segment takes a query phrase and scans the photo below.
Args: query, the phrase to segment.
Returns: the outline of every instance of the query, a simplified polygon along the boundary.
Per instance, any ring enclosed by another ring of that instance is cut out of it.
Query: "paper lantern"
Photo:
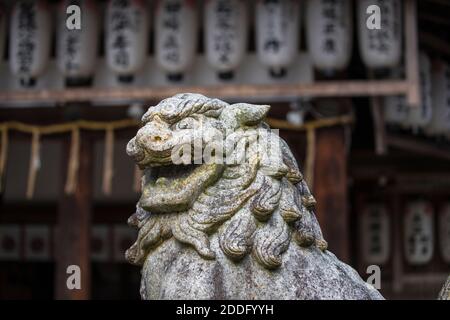
[[[388,96],[383,99],[385,116],[385,120],[387,124],[392,125],[399,125],[404,126],[405,122],[408,117],[409,112],[410,108],[407,104],[406,98],[403,96]]]
[[[149,34],[149,8],[147,2],[142,0],[110,0],[107,5],[105,21],[105,30],[106,34],[105,41],[106,60],[109,67],[113,72],[117,74],[120,82],[127,83],[134,81],[134,75],[139,72],[145,63],[147,54]]]
[[[442,257],[445,262],[450,263],[450,202],[447,202],[442,208],[440,212],[439,219],[439,235],[440,249]]]
[[[361,220],[361,226],[360,230],[363,259],[365,263],[376,264],[382,264],[387,262],[390,252],[390,222],[388,213],[386,207],[381,203],[373,203],[366,206],[362,213]]]
[[[9,60],[11,72],[16,76],[20,78],[20,81],[23,86],[33,86],[37,77],[39,77],[44,72],[49,60],[51,33],[51,18],[49,4],[43,0],[29,1],[25,0],[16,2],[12,12],[10,29]]]
[[[247,25],[248,21],[247,14],[247,5],[245,1],[241,0],[206,0],[204,28],[206,54],[208,61],[212,67],[218,71],[219,78],[224,79],[229,79],[233,77],[233,70],[237,68],[244,56],[247,44]]]
[[[399,126],[405,126],[408,116],[410,109],[407,103],[406,97],[403,94],[398,96],[388,96],[383,98],[384,111],[384,115],[386,123],[390,125]],[[390,71],[390,74],[393,79],[399,79],[404,78],[404,71],[400,68],[395,68]]]
[[[400,0],[357,0],[358,10],[357,14],[359,27],[358,30],[360,55],[362,60],[367,67],[372,69],[387,68],[391,68],[399,65],[402,51],[402,9]],[[374,5],[380,8],[380,12],[366,12]],[[374,19],[379,19],[380,24],[378,29],[372,23]]]
[[[283,77],[286,73],[286,69],[293,61],[297,54],[300,34],[300,5],[298,0],[278,0],[270,1],[258,0],[256,4],[256,46],[258,57],[261,63],[269,69],[271,76],[276,77]]]
[[[428,263],[431,259],[433,255],[434,245],[433,209],[431,204],[427,201],[421,200],[417,200],[408,203],[406,207],[404,227],[405,225],[404,240],[405,256],[407,261],[412,265],[422,265]]]
[[[423,53],[420,53],[419,58],[419,69],[420,83],[421,99],[420,106],[415,108],[410,108],[407,119],[405,120],[406,126],[412,128],[415,132],[419,129],[423,129],[430,123],[432,116],[432,111],[431,80],[431,64],[429,59],[427,55]]]
[[[99,26],[99,14],[96,1],[92,0],[79,1],[65,0],[60,3],[58,15],[57,44],[57,59],[58,67],[62,74],[72,82],[76,83],[92,76],[96,66],[98,48]],[[70,29],[67,25],[67,8],[71,5],[78,5],[81,10],[80,29]]]
[[[155,24],[155,49],[157,62],[163,70],[165,70],[170,81],[181,81],[185,72],[191,67],[194,62],[197,46],[197,41],[198,21],[196,6],[196,1],[190,0],[160,0],[156,2]]]
[[[437,67],[433,70],[431,79],[432,105],[432,114],[431,119],[426,129],[428,134],[437,135],[445,135],[450,133],[450,68],[448,64],[442,61],[436,63]]]
[[[33,261],[46,261],[50,260],[51,255],[50,240],[50,228],[46,225],[29,225],[25,227],[25,239],[24,243],[25,259]]]
[[[352,5],[350,0],[338,0],[334,1],[320,0],[308,0],[306,8],[306,30],[307,46],[313,63],[316,68],[323,71],[341,70],[347,67],[351,57],[352,47],[352,31],[353,27],[352,22]]]

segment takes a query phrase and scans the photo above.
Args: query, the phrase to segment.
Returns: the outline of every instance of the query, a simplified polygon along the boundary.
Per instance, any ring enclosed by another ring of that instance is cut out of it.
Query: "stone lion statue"
[[[127,261],[142,266],[141,295],[142,299],[383,299],[377,290],[364,282],[352,268],[340,261],[329,251],[313,211],[315,201],[287,144],[263,121],[270,106],[241,103],[231,104],[197,94],[179,94],[162,101],[144,114],[141,128],[127,146],[127,152],[144,172],[142,180],[142,194],[135,213],[129,218],[128,223],[139,230],[137,240],[126,252]],[[204,159],[207,150],[211,156],[208,162]]]

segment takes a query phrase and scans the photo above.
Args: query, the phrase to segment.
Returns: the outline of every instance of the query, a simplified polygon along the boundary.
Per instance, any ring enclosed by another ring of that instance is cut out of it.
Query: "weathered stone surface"
[[[141,296],[145,299],[378,299],[382,298],[376,289],[362,281],[357,272],[347,265],[341,262],[329,251],[323,252],[316,248],[303,248],[292,244],[283,257],[283,263],[278,269],[270,271],[261,266],[250,256],[245,257],[241,262],[236,263],[226,257],[218,246],[217,236],[213,236],[211,243],[212,248],[217,254],[215,260],[204,260],[193,249],[172,239],[157,248],[147,259],[142,270]]]
[[[383,299],[379,292],[364,282],[352,268],[341,262],[329,251],[313,211],[315,202],[286,143],[263,122],[270,106],[252,105],[243,103],[230,105],[217,99],[212,99],[196,94],[180,94],[162,101],[143,116],[143,126],[127,146],[127,151],[144,171],[142,194],[135,214],[130,217],[129,224],[139,229],[138,239],[125,255],[131,263],[142,265],[141,295],[143,299]],[[199,160],[198,149],[211,151],[212,142],[223,141],[217,137],[224,137],[223,150],[215,149],[216,161],[193,165],[188,161],[175,161],[173,155],[180,153],[180,145],[190,145],[193,149],[182,149],[183,155]],[[228,155],[224,162],[217,161],[223,155]]]
[[[450,300],[450,277],[449,275],[446,282],[442,288],[439,294],[438,300]]]

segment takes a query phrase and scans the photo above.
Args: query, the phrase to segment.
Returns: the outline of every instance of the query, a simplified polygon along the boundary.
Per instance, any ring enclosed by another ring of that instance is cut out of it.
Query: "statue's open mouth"
[[[139,203],[142,208],[153,213],[172,213],[185,211],[189,209],[200,193],[203,190],[209,185],[215,182],[220,175],[223,166],[219,164],[200,164],[178,165],[171,164],[153,167],[146,173],[141,198]]]

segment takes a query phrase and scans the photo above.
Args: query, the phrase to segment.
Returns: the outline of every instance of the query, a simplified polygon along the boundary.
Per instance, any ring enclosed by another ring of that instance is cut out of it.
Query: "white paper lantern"
[[[91,77],[95,69],[98,49],[99,23],[99,14],[96,1],[94,0],[75,1],[71,0],[64,0],[59,4],[57,38],[57,61],[59,70],[69,79],[78,80]],[[71,29],[66,25],[68,16],[66,10],[71,5],[77,5],[81,10],[80,29]]]
[[[388,96],[383,99],[384,105],[384,114],[386,123],[392,125],[399,125],[404,126],[405,122],[408,117],[409,112],[410,108],[407,103],[405,96]]]
[[[384,115],[386,123],[390,125],[404,127],[406,123],[410,109],[407,103],[406,97],[403,94],[398,96],[388,96],[383,98],[384,111]],[[401,68],[395,68],[390,71],[390,74],[393,79],[397,79],[404,78],[404,73]]]
[[[439,235],[440,249],[442,257],[445,262],[450,263],[450,202],[447,202],[442,208],[440,212],[439,219]]]
[[[418,200],[407,203],[405,217],[404,247],[406,260],[413,265],[422,265],[428,263],[431,259],[433,255],[434,245],[433,209],[431,204],[428,201]]]
[[[139,72],[145,63],[147,54],[149,34],[149,9],[147,1],[141,0],[110,0],[107,5],[105,21],[105,29],[106,35],[105,39],[107,64],[118,76],[119,81],[125,83],[132,82],[136,73]]]
[[[436,63],[436,67],[432,74],[432,92],[432,117],[426,129],[428,134],[437,135],[445,135],[450,133],[450,66],[442,61]]]
[[[167,72],[168,79],[172,81],[181,81],[184,73],[191,67],[194,62],[197,46],[198,19],[197,14],[196,1],[188,0],[160,0],[156,2],[155,24],[156,22],[155,33],[155,48],[157,61],[161,68]]]
[[[96,225],[92,227],[91,234],[91,260],[99,262],[104,262],[110,260],[111,254],[111,248],[110,227],[107,225]]]
[[[316,68],[323,71],[343,70],[347,66],[351,57],[352,47],[352,32],[353,28],[352,21],[352,4],[350,0],[337,0],[333,1],[323,0],[308,0],[306,10],[306,28],[307,46],[313,63]]]
[[[402,50],[402,9],[400,0],[357,0],[358,10],[358,22],[359,26],[358,30],[360,54],[363,62],[367,67],[372,69],[385,68],[391,68],[397,66],[400,62]],[[380,28],[378,29],[371,25],[372,20],[378,14],[371,11],[367,14],[367,10],[374,7],[374,5],[380,8],[379,16]]]
[[[415,132],[419,129],[423,129],[430,123],[432,116],[433,111],[432,108],[431,83],[431,64],[429,59],[427,55],[423,53],[420,53],[419,58],[419,72],[420,84],[421,98],[420,107],[410,108],[406,122],[405,126],[412,128]]]
[[[378,264],[386,263],[389,257],[390,251],[390,222],[388,213],[386,207],[380,203],[373,203],[366,206],[362,213],[361,220],[361,241],[363,257],[365,263]]]
[[[204,24],[206,56],[211,66],[217,70],[221,79],[228,79],[232,78],[234,69],[236,69],[243,59],[247,43],[247,25],[248,21],[247,14],[247,5],[245,1],[241,0],[207,0],[205,7],[205,19]]]
[[[51,29],[51,18],[49,4],[44,0],[29,1],[23,0],[15,3],[12,13],[10,30],[9,57],[10,68],[13,74],[20,78],[22,86],[31,86],[35,83],[35,79],[43,73],[48,63],[50,51]]]
[[[51,255],[50,240],[50,230],[49,226],[45,225],[27,225],[25,228],[24,251],[24,255],[26,260],[35,261],[46,261],[50,260]]]
[[[256,4],[256,47],[258,56],[261,63],[270,69],[270,74],[274,77],[280,77],[285,75],[286,69],[293,61],[297,54],[300,35],[300,4],[298,0],[276,0],[270,1],[258,0]]]

